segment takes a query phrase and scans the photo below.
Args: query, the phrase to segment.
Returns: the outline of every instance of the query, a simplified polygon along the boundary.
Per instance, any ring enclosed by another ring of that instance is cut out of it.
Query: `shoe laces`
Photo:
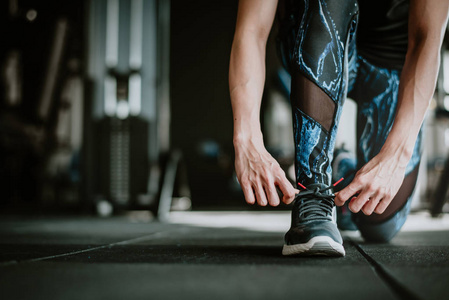
[[[303,219],[308,221],[321,220],[332,220],[332,215],[333,209],[335,205],[334,200],[334,194],[330,194],[326,193],[328,190],[332,190],[335,186],[343,180],[343,178],[338,181],[332,185],[321,188],[317,186],[311,189],[306,187],[299,183],[299,184],[304,190],[300,191],[296,198],[296,203],[298,203],[299,216]]]

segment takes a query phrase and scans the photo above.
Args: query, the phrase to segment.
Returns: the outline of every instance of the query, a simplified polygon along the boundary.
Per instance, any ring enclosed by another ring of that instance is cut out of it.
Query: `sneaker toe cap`
[[[336,242],[341,244],[343,242],[340,233],[337,228],[336,224],[330,221],[324,222],[313,222],[306,224],[301,224],[293,227],[286,233],[285,238],[285,243],[288,245],[292,245],[305,243],[314,237],[319,236],[327,236],[331,238]]]

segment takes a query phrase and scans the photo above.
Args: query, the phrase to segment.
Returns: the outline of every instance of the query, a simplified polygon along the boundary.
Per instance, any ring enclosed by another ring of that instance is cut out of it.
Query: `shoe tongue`
[[[320,190],[322,190],[328,187],[324,184],[320,183],[315,183],[307,185],[307,189],[310,190],[315,190],[317,188]]]
[[[308,221],[315,220],[331,220],[332,212],[322,206],[321,202],[322,203],[326,197],[323,195],[331,195],[329,190],[322,192],[320,191],[329,187],[325,184],[319,183],[313,183],[306,186],[308,191],[313,193],[312,194],[308,193],[303,196],[308,199],[300,204],[300,218],[305,218],[303,219]],[[319,194],[315,194],[314,192],[317,188],[320,192]],[[320,196],[321,193],[324,197]]]

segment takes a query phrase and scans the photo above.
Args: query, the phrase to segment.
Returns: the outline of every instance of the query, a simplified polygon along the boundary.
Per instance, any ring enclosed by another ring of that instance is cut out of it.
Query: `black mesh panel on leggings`
[[[330,131],[334,119],[335,109],[335,104],[327,94],[319,87],[314,83],[308,79],[301,73],[299,71],[295,71],[292,76],[292,81],[291,102],[292,106],[300,109],[304,113],[316,121],[328,132]]]

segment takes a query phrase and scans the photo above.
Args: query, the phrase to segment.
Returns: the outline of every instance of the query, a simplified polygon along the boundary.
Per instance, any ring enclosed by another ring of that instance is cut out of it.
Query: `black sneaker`
[[[295,199],[292,211],[292,224],[290,229],[285,236],[285,242],[282,253],[284,255],[314,255],[337,256],[344,256],[345,252],[341,235],[338,229],[334,217],[334,196],[329,190],[333,187],[328,187],[323,184],[311,184],[297,195]]]

